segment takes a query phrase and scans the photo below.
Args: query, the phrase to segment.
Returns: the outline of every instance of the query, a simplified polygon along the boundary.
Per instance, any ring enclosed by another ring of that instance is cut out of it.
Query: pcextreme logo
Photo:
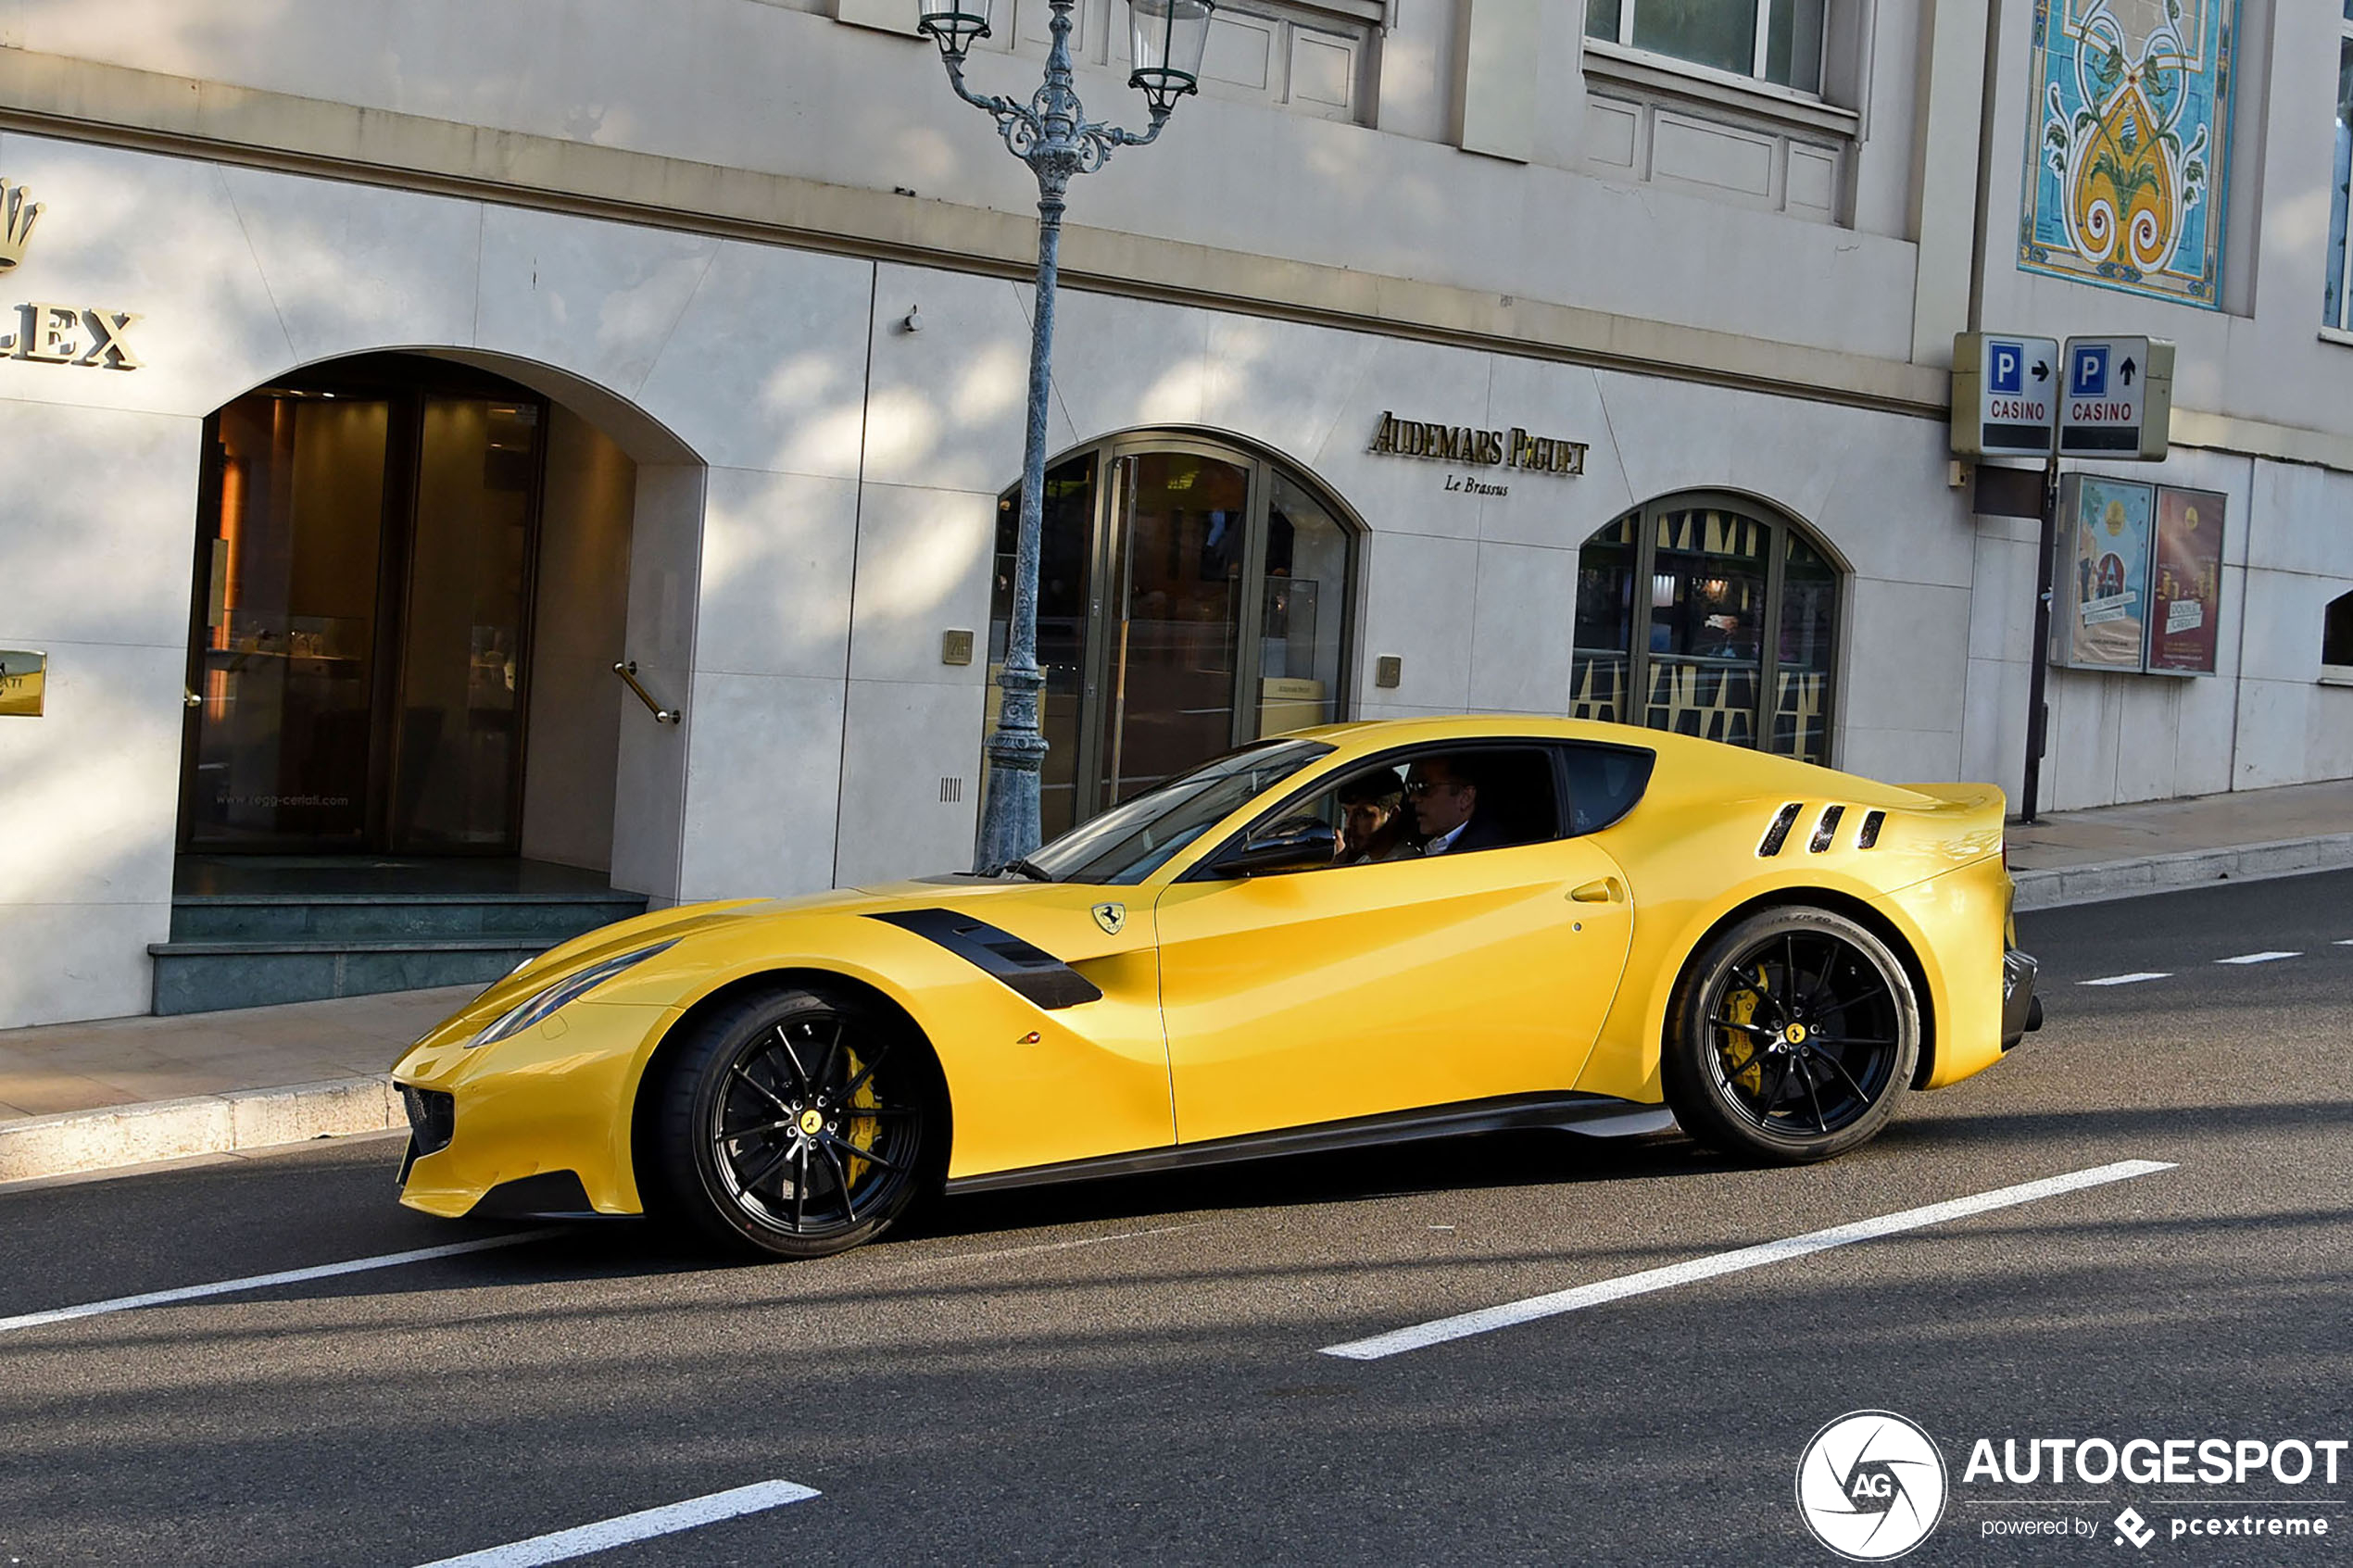
[[[1942,1517],[1947,1496],[1947,1475],[1942,1453],[1922,1428],[1901,1415],[1881,1411],[1862,1411],[1841,1416],[1817,1432],[1802,1452],[1796,1474],[1796,1499],[1801,1518],[1819,1543],[1849,1561],[1874,1562],[1891,1560],[1910,1551],[1931,1533]]]

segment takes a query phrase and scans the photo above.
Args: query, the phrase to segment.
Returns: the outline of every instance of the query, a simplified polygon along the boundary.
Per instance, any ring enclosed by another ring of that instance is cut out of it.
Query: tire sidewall
[[[1881,937],[1850,917],[1812,905],[1787,905],[1758,910],[1715,934],[1697,950],[1678,988],[1670,1011],[1661,1073],[1668,1100],[1686,1133],[1722,1151],[1773,1163],[1806,1163],[1832,1158],[1871,1139],[1890,1122],[1917,1069],[1921,1034],[1919,997],[1907,969]],[[1718,1074],[1709,1002],[1735,958],[1762,942],[1788,934],[1835,937],[1858,952],[1877,970],[1895,1003],[1897,1048],[1884,1089],[1857,1120],[1827,1135],[1795,1136],[1767,1132],[1727,1103]]]

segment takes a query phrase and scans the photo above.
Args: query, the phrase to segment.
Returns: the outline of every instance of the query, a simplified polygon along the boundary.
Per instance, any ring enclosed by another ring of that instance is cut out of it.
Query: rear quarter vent
[[[1830,848],[1835,840],[1836,833],[1845,809],[1843,805],[1830,805],[1822,813],[1809,843],[1809,852],[1818,854]]]
[[[1782,807],[1770,824],[1758,847],[1756,853],[1761,858],[1770,858],[1778,855],[1783,847],[1789,834],[1803,808],[1803,802],[1791,802]]]
[[[1875,810],[1867,813],[1856,840],[1856,848],[1868,850],[1876,847],[1886,815],[1885,810]]]

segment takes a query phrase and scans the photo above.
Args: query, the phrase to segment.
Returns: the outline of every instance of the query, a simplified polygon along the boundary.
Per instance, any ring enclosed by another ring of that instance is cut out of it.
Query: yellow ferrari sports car
[[[1555,1128],[1612,1136],[1672,1127],[1744,1160],[1817,1161],[1871,1138],[1908,1090],[1944,1086],[1988,1068],[2040,1022],[2033,960],[2011,949],[2002,792],[1989,785],[1893,785],[1728,746],[1623,726],[1542,719],[1466,718],[1333,725],[1246,746],[1124,801],[1011,866],[798,897],[683,906],[609,926],[535,958],[420,1041],[394,1069],[413,1125],[401,1201],[436,1214],[592,1211],[673,1215],[727,1241],[796,1258],[829,1254],[875,1236],[919,1197],[1508,1128]]]

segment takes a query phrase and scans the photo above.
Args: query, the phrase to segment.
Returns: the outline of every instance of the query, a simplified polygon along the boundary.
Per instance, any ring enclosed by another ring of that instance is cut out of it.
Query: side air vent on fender
[[[1866,815],[1856,841],[1856,848],[1861,849],[1870,849],[1876,847],[1886,815],[1886,811],[1874,809]]]
[[[1792,802],[1782,808],[1772,822],[1756,851],[1760,858],[1772,858],[1780,853],[1791,830],[1803,808],[1803,802]]]
[[[1809,852],[1818,854],[1829,849],[1834,841],[1837,830],[1844,810],[1843,805],[1831,805],[1823,811],[1809,844]]]

